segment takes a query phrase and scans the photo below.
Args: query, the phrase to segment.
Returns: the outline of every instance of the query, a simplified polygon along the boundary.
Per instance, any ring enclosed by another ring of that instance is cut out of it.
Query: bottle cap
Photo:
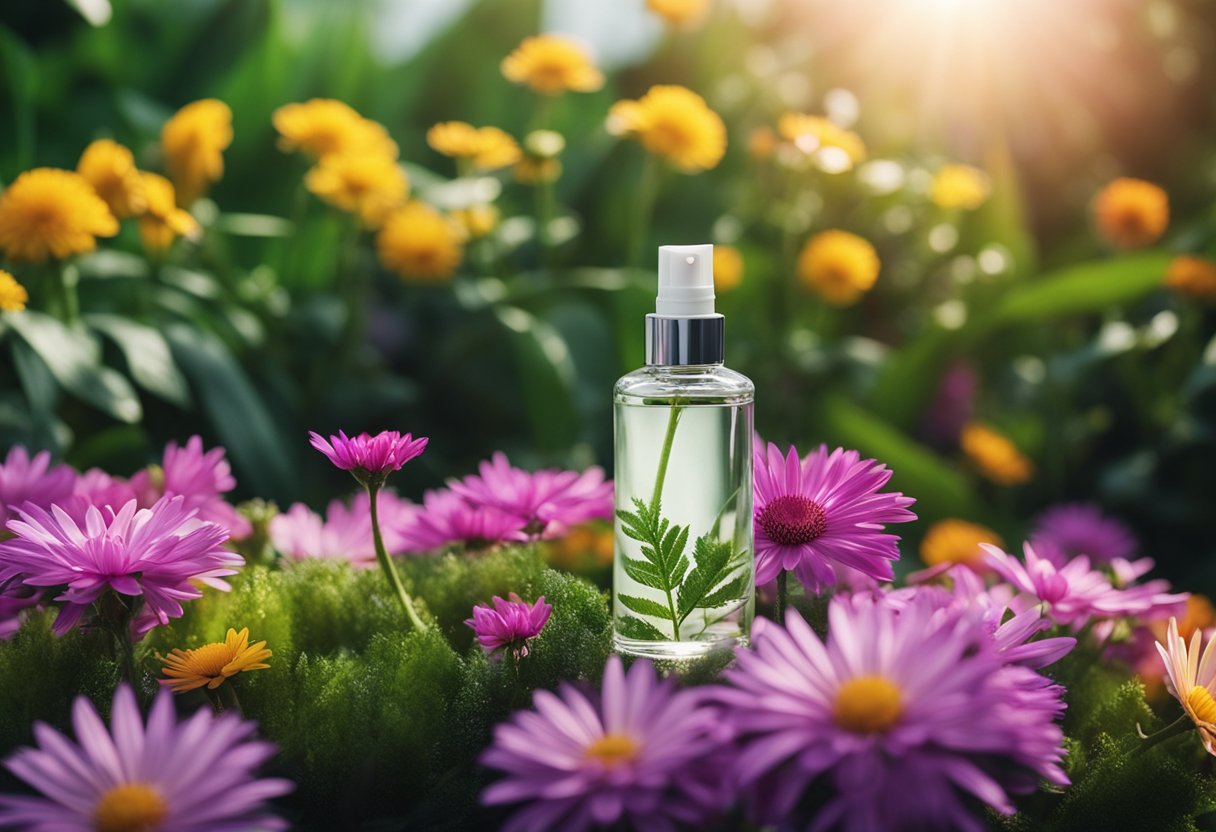
[[[663,246],[659,248],[658,291],[656,302],[656,313],[660,316],[687,318],[714,315],[713,246],[708,244],[688,246]]]

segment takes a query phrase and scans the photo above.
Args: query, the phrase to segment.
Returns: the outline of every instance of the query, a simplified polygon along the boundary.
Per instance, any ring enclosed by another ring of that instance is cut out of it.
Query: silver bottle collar
[[[709,316],[683,318],[648,314],[646,333],[646,364],[650,366],[670,366],[719,364],[724,362],[724,316],[720,314]]]

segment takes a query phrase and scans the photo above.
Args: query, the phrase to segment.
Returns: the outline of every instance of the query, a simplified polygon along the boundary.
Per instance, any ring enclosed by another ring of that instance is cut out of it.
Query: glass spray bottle
[[[615,463],[615,548],[613,594],[614,646],[617,652],[662,660],[692,659],[746,642],[754,608],[754,565],[752,519],[753,383],[724,365],[724,317],[714,311],[712,245],[660,247],[657,310],[646,318],[646,366],[619,379],[614,390]]]

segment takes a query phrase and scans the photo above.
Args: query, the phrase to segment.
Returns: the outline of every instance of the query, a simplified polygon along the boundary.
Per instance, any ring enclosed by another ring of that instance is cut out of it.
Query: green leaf
[[[652,586],[661,581],[659,574],[648,561],[623,556],[622,561],[623,568],[627,575],[633,580],[646,586]]]
[[[527,407],[534,445],[543,450],[567,449],[577,440],[577,430],[580,421],[575,403],[574,388],[577,374],[566,341],[554,327],[530,313],[516,307],[495,306],[492,313],[510,336],[520,374],[522,386],[521,400]]]
[[[671,614],[669,609],[663,605],[652,600],[640,597],[621,594],[617,596],[617,600],[628,609],[639,614],[664,619],[669,619]]]
[[[733,557],[733,545],[731,541],[716,540],[708,534],[697,538],[694,544],[693,560],[695,565],[682,582],[678,591],[678,615],[682,623],[695,609],[722,605],[722,601],[711,605],[705,599],[734,572],[744,565],[739,558]]]
[[[700,604],[700,608],[711,609],[722,606],[745,597],[750,587],[751,581],[751,575],[745,570],[702,599]]]
[[[667,640],[669,637],[650,624],[641,619],[630,616],[618,616],[615,625],[617,632],[626,637],[637,640]]]
[[[173,359],[170,348],[163,335],[156,329],[120,316],[107,314],[92,314],[85,317],[86,323],[111,339],[123,353],[134,381],[146,390],[182,408],[190,407],[191,399],[185,380]]]
[[[34,311],[25,311],[8,315],[7,322],[44,362],[57,382],[69,392],[122,422],[135,423],[142,418],[142,408],[137,394],[126,378],[113,369],[101,365],[99,344],[85,331],[67,326],[53,317]]]

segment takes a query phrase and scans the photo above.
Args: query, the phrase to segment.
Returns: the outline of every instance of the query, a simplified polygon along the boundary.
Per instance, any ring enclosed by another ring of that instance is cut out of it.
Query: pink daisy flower
[[[535,710],[523,711],[495,729],[493,742],[480,762],[507,775],[481,793],[483,804],[525,804],[503,825],[504,832],[581,832],[590,828],[625,826],[651,831],[703,827],[729,800],[720,778],[724,767],[710,762],[722,750],[722,728],[717,710],[704,705],[700,692],[676,690],[671,680],[660,682],[650,662],[639,660],[626,673],[618,656],[611,656],[605,669],[602,695],[589,695],[565,683],[556,694],[542,689],[534,693]]]
[[[151,498],[183,496],[187,507],[197,509],[199,520],[215,523],[227,529],[233,539],[243,539],[251,533],[252,527],[248,519],[239,514],[223,495],[236,487],[224,448],[217,447],[204,452],[202,438],[196,435],[189,438],[184,448],[171,441],[166,447],[162,463],[163,475],[163,488]]]
[[[813,811],[815,829],[842,829],[848,832],[909,829],[984,830],[985,824],[975,813],[976,800],[1005,815],[1015,811],[1009,793],[1032,790],[1040,777],[1060,785],[1068,782],[1061,768],[1063,733],[1055,721],[1063,707],[1059,690],[1027,668],[1004,665],[972,614],[940,615],[931,603],[915,602],[901,611],[883,603],[854,603],[842,597],[829,606],[829,637],[825,643],[795,611],[788,614],[785,628],[759,620],[753,632],[754,650],[737,650],[737,668],[726,672],[730,685],[715,692],[727,708],[726,719],[739,733],[740,750],[735,771],[753,821],[793,828]],[[808,810],[804,801],[822,793],[825,804]]]
[[[66,465],[51,465],[51,455],[49,451],[41,451],[31,458],[24,446],[16,445],[11,448],[0,468],[0,524],[7,523],[15,514],[15,510],[28,502],[44,508],[70,497],[75,483],[76,473]]]
[[[1041,540],[1048,542],[1061,552],[1065,559],[1083,555],[1088,556],[1095,564],[1132,557],[1138,545],[1136,539],[1127,526],[1115,518],[1103,514],[1099,507],[1091,503],[1056,504],[1043,512],[1036,520],[1030,539],[1038,546]]]
[[[141,604],[134,626],[137,635],[182,615],[181,601],[202,597],[195,580],[226,591],[229,587],[221,578],[235,574],[244,559],[223,548],[228,532],[216,524],[199,521],[183,497],[162,498],[151,509],[138,509],[135,501],[129,501],[117,511],[89,506],[81,525],[56,505],[48,510],[29,504],[18,511],[19,519],[9,520],[8,527],[15,537],[0,544],[0,583],[16,579],[28,587],[66,587],[52,600],[62,605],[53,629],[59,636],[71,629],[103,594],[111,590]]]
[[[915,501],[901,494],[878,492],[890,480],[891,470],[873,460],[862,460],[857,452],[840,449],[830,452],[823,445],[800,461],[793,446],[784,458],[776,445],[769,443],[766,449],[756,447],[754,482],[756,584],[772,582],[782,571],[792,570],[808,590],[816,593],[838,581],[840,567],[848,567],[879,581],[893,580],[892,561],[899,559],[898,537],[883,532],[883,524],[913,521],[917,516],[906,508]]]
[[[453,491],[441,489],[426,492],[422,509],[396,528],[396,534],[401,541],[403,551],[420,553],[432,551],[458,542],[467,549],[482,549],[509,540],[524,540],[523,521],[518,517],[487,506],[473,504]]]
[[[353,497],[349,506],[342,500],[331,500],[324,518],[297,502],[287,512],[274,516],[269,523],[270,539],[276,550],[293,561],[313,558],[349,560],[356,567],[367,568],[377,565],[370,515],[370,500],[365,491]],[[404,552],[407,546],[396,530],[408,524],[419,508],[386,489],[378,495],[386,548],[392,554]]]
[[[487,653],[493,654],[499,651],[509,649],[517,660],[527,656],[529,651],[528,642],[542,631],[552,612],[552,606],[546,603],[542,595],[534,604],[527,604],[517,594],[512,592],[506,601],[496,595],[492,600],[492,606],[481,604],[473,608],[472,617],[463,622],[473,630],[478,641]]]
[[[179,724],[174,713],[173,695],[163,689],[156,697],[145,725],[130,687],[121,684],[114,697],[109,730],[85,696],[76,698],[72,714],[76,743],[40,721],[33,726],[38,747],[20,749],[4,762],[11,773],[39,792],[41,796],[0,795],[0,827],[40,832],[67,832],[71,830],[172,830],[176,832],[214,832],[218,830],[285,830],[288,824],[268,811],[266,800],[291,792],[293,784],[288,780],[257,778],[254,770],[276,753],[273,744],[253,740],[254,724],[230,715],[216,717],[206,708]]]
[[[451,490],[475,505],[489,507],[518,518],[529,537],[551,538],[563,536],[569,526],[595,519],[611,519],[613,515],[613,485],[598,465],[581,472],[553,469],[530,472],[511,466],[505,454],[496,451],[491,460],[480,463],[479,474],[448,482]]]
[[[311,445],[326,456],[336,467],[349,471],[361,482],[371,479],[381,482],[390,473],[398,470],[407,462],[420,455],[426,448],[429,439],[424,437],[415,439],[408,433],[403,435],[396,431],[384,431],[374,436],[365,432],[350,438],[342,430],[336,435],[331,435],[328,441],[317,432],[310,432]]]

